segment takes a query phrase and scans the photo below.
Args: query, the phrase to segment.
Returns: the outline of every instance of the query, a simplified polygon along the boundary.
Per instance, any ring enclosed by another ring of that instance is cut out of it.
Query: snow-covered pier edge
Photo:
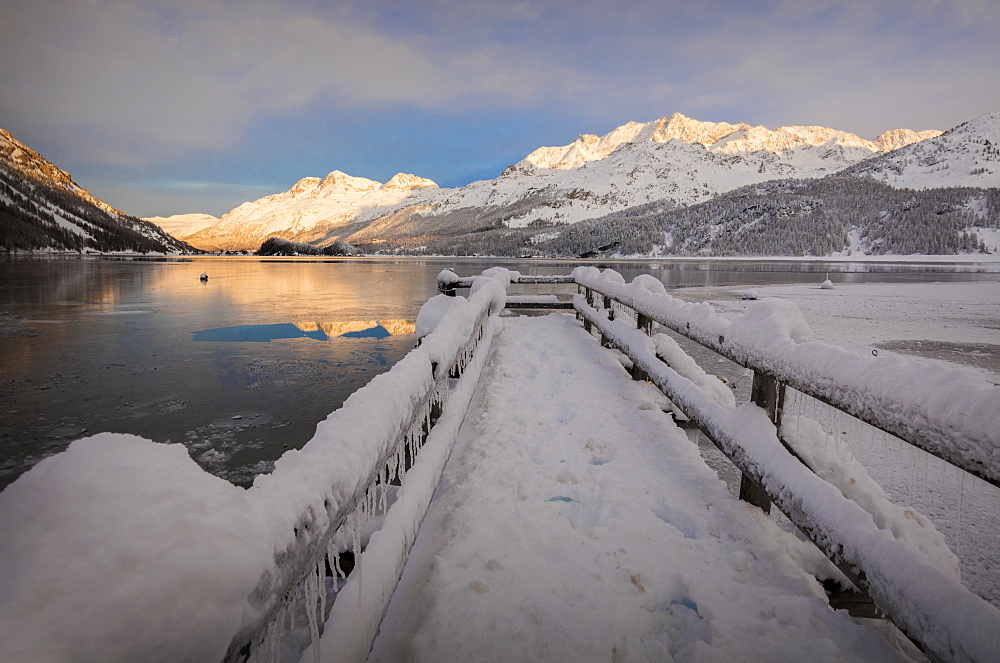
[[[706,304],[689,304],[666,294],[658,280],[644,275],[628,284],[614,271],[580,267],[568,276],[535,278],[496,267],[477,277],[461,278],[447,270],[438,276],[440,295],[426,302],[416,322],[420,344],[387,373],[377,377],[319,425],[315,436],[302,450],[288,452],[247,491],[199,470],[180,445],[161,445],[131,436],[103,434],[74,442],[66,452],[43,461],[0,494],[0,521],[8,525],[0,539],[0,660],[142,660],[152,657],[167,660],[292,660],[307,644],[326,660],[364,660],[371,648],[487,361],[511,283],[577,283],[579,291],[572,304],[587,331],[599,331],[603,345],[616,348],[636,379],[654,383],[734,461],[741,471],[790,519],[933,660],[989,661],[1000,648],[1000,612],[960,584],[955,558],[929,520],[893,505],[862,469],[843,470],[854,460],[808,418],[780,416],[784,383],[827,402],[846,397],[846,405],[905,439],[929,427],[937,455],[997,484],[1000,441],[993,422],[1000,407],[1000,391],[971,372],[943,370],[918,361],[871,359],[816,342],[795,307],[764,299],[733,323],[721,318]],[[760,404],[737,407],[731,391],[699,367],[654,322],[728,354],[761,374]],[[518,300],[523,305],[553,304],[544,296]],[[915,381],[906,397],[897,394],[900,380]],[[471,287],[469,298],[451,296],[457,287]],[[582,346],[573,361],[593,360]],[[344,574],[342,562],[354,561],[354,571]]]

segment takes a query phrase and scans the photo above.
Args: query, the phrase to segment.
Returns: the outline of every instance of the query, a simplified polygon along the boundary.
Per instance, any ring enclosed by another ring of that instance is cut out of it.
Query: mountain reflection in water
[[[194,341],[223,342],[268,342],[274,340],[297,338],[309,338],[323,341],[335,338],[373,338],[377,339],[415,333],[415,322],[411,320],[368,320],[369,321],[283,323],[233,326],[192,332]]]

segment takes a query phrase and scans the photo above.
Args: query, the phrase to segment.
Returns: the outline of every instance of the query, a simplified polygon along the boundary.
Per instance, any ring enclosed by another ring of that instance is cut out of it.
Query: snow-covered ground
[[[833,289],[821,289],[818,283],[787,286],[754,287],[759,298],[774,297],[794,302],[801,311],[817,339],[862,353],[879,352],[892,347],[933,359],[945,359],[992,374],[995,382],[1000,378],[1000,282],[893,284],[837,284],[838,274],[832,274]],[[689,300],[711,301],[718,312],[728,317],[734,317],[746,310],[751,301],[741,299],[744,288],[699,288],[682,290],[678,295]]]
[[[830,611],[820,584],[803,569],[835,574],[814,548],[791,535],[758,510],[734,499],[697,453],[696,448],[659,408],[663,398],[650,385],[632,381],[611,352],[595,352],[594,342],[570,316],[507,319],[493,359],[460,434],[456,448],[372,652],[371,660],[805,660],[896,660],[900,655],[868,629],[858,626],[843,612]]]
[[[835,284],[833,289],[820,289],[818,283],[787,286],[754,286],[757,296],[787,299],[797,304],[817,339],[865,354],[897,351],[978,371],[993,383],[1000,384],[1000,283]],[[828,432],[844,438],[855,456],[897,504],[909,506],[931,518],[960,559],[963,583],[996,605],[1000,605],[1000,490],[926,453],[797,392],[789,392],[785,411],[792,415],[807,415],[820,421]],[[708,301],[724,316],[734,318],[753,303],[739,298],[746,288],[687,288],[676,293],[687,300]],[[747,386],[750,379],[740,376]]]

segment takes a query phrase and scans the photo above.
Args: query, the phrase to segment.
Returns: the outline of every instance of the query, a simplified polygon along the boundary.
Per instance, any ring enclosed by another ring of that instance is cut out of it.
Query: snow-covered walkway
[[[820,584],[806,572],[829,564],[810,544],[798,540],[757,509],[734,499],[699,455],[696,447],[659,407],[662,397],[651,385],[632,381],[614,356],[589,337],[571,315],[555,314],[541,317],[505,318],[488,365],[372,651],[371,661],[573,660],[577,661],[684,660],[895,660],[899,655],[871,631],[829,608]]]

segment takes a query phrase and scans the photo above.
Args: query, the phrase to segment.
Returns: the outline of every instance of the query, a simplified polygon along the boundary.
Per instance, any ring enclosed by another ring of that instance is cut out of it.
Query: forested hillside
[[[191,247],[165,233],[153,224],[125,214],[98,200],[76,184],[69,175],[11,137],[9,133],[0,129],[0,251],[33,251],[38,250],[116,252],[191,252]]]
[[[1000,227],[1000,189],[943,188],[918,191],[893,188],[867,178],[832,176],[816,180],[782,180],[747,186],[696,206],[677,208],[665,203],[650,203],[572,225],[515,229],[495,227],[476,233],[433,240],[419,247],[420,237],[400,243],[362,248],[453,255],[483,255],[568,257],[654,255],[774,256],[778,255],[819,256],[848,252],[852,248],[871,254],[949,254],[987,251],[976,229]]]

